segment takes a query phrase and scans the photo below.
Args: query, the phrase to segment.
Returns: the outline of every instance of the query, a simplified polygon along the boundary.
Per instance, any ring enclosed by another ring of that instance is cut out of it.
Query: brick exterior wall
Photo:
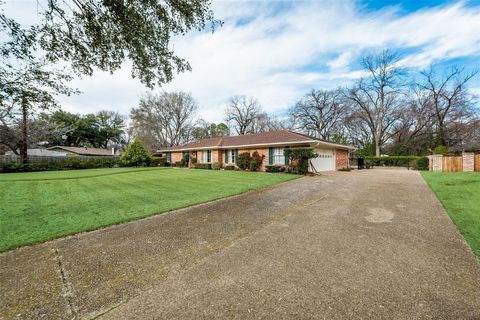
[[[473,153],[464,153],[462,154],[463,162],[463,171],[466,172],[472,172],[474,171],[475,159],[475,154]]]
[[[183,152],[172,152],[172,163],[174,163],[178,161],[181,161],[183,157]]]
[[[223,163],[223,150],[212,150],[212,155],[211,153],[212,161],[213,162],[218,162]]]
[[[336,154],[335,159],[335,169],[338,170],[342,168],[347,168],[349,165],[349,152],[346,150],[335,149]],[[259,171],[265,171],[265,167],[269,165],[269,148],[255,148],[253,149],[238,149],[238,154],[248,152],[251,154],[256,151],[260,154],[264,156],[261,167],[260,166]],[[225,166],[224,159],[224,150],[218,150],[213,149],[215,150],[211,150],[211,162],[218,162],[222,163],[222,166]],[[207,151],[206,150],[192,151],[189,153],[191,158],[195,157],[199,163],[202,163],[203,157],[203,153]],[[172,152],[172,163],[174,163],[181,160],[183,156],[183,152]]]
[[[346,150],[344,150],[336,149],[335,154],[336,152],[335,161],[336,161],[335,166],[335,170],[338,170],[343,168],[347,168],[349,165],[349,152]]]

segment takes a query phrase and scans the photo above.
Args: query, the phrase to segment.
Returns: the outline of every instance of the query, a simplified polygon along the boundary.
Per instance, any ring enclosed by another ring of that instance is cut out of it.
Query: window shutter
[[[211,161],[211,150],[207,150],[207,162],[210,163]]]
[[[269,148],[269,165],[272,165],[273,163],[273,156],[274,148],[270,147]]]
[[[284,164],[287,165],[289,164],[289,160],[287,156],[285,156]],[[284,152],[286,148],[290,148],[289,147],[285,147]]]
[[[238,156],[238,149],[235,149],[234,153],[235,155],[235,164],[237,162]]]
[[[226,163],[227,165],[228,161],[228,150],[224,150],[224,163]]]

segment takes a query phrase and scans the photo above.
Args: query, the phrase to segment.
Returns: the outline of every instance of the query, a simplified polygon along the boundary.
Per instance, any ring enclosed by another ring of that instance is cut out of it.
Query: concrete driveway
[[[417,172],[402,170],[371,170],[346,173],[331,173],[316,177],[307,177],[264,190],[160,215],[147,219],[62,239],[5,253],[0,255],[0,318],[90,319],[95,318],[118,319],[185,319],[196,318],[243,319],[248,318],[285,319],[480,319],[480,265],[434,195]]]

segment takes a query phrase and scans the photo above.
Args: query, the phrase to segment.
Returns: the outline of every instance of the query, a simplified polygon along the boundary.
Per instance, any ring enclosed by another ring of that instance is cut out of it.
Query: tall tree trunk
[[[27,101],[25,97],[22,97],[21,105],[22,113],[22,139],[20,151],[21,159],[23,163],[27,163],[28,159],[27,151],[28,147],[28,130],[27,125],[28,109],[28,105]]]
[[[381,153],[381,149],[380,142],[378,138],[376,138],[375,141],[375,151],[376,157],[380,157]]]
[[[447,145],[446,140],[446,136],[444,126],[443,120],[439,120],[439,140],[440,144],[445,146]]]

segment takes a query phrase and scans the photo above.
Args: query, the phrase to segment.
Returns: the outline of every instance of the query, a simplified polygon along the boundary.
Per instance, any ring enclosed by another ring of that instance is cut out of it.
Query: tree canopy
[[[32,47],[37,45],[45,54],[45,59],[50,62],[69,62],[73,70],[79,74],[92,75],[94,68],[111,72],[119,69],[123,63],[129,61],[132,67],[132,75],[149,87],[171,81],[174,74],[192,69],[185,59],[176,55],[172,48],[171,37],[183,35],[192,30],[201,30],[208,26],[213,29],[220,23],[214,19],[210,0],[167,0],[163,1],[151,0],[133,0],[125,1],[107,0],[103,1],[89,0],[75,0],[66,2],[61,0],[49,0],[45,2],[37,3],[41,22],[24,31],[18,23],[2,14],[0,18],[4,28],[10,30],[12,37],[9,46],[17,57],[25,58],[29,55]]]

